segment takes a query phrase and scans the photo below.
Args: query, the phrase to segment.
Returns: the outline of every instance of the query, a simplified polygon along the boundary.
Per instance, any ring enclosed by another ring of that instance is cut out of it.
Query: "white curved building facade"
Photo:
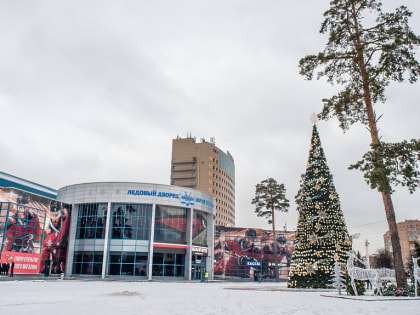
[[[176,186],[126,182],[98,182],[66,186],[58,190],[57,199],[73,206],[68,244],[66,276],[117,277],[137,277],[146,279],[161,278],[181,278],[190,280],[201,279],[205,269],[209,274],[209,279],[213,278],[212,270],[214,251],[214,221],[216,213],[214,196],[193,189]]]

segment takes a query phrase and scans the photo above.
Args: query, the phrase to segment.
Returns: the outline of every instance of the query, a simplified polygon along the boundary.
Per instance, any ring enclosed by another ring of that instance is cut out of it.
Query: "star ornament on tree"
[[[319,120],[318,115],[314,112],[310,115],[310,119],[313,124],[316,124]]]
[[[337,252],[336,252],[334,257],[335,261],[339,261],[340,259],[339,253]]]
[[[306,263],[305,266],[306,271],[309,273],[311,273],[315,271],[315,270],[314,266],[310,263]]]
[[[318,213],[320,214],[318,214],[321,219],[325,219],[327,216],[327,214],[325,210],[323,210]]]
[[[314,234],[313,234],[308,237],[309,241],[313,243],[317,241],[318,237]]]

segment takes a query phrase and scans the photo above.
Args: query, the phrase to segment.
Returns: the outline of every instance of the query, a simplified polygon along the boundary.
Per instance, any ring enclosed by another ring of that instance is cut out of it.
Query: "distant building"
[[[225,153],[216,146],[213,139],[209,142],[202,139],[200,143],[196,142],[195,138],[191,137],[173,139],[172,148],[171,175],[171,185],[193,188],[212,195],[216,198],[216,224],[224,226],[235,226],[235,169],[234,160],[232,156],[229,152]]]
[[[369,254],[369,266],[371,267],[375,265],[376,263],[377,254],[375,253],[373,254]],[[365,262],[367,262],[366,255],[363,255],[362,258]]]
[[[402,253],[404,264],[406,264],[409,262],[414,251],[414,246],[416,241],[420,242],[420,220],[405,220],[407,221],[397,223],[398,231],[399,234]],[[384,241],[385,247],[388,251],[392,252],[392,247],[390,233],[388,230],[384,235]]]

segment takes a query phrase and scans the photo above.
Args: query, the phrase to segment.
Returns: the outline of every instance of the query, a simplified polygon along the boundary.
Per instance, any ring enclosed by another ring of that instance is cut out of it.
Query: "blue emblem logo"
[[[191,197],[191,193],[184,192],[184,196],[181,197],[182,201],[181,200],[181,204],[183,204],[188,207],[188,206],[193,205],[194,205],[194,199],[195,198]]]

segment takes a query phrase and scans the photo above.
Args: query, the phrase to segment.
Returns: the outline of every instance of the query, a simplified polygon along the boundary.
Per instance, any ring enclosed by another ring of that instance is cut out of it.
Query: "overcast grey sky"
[[[181,1],[13,1],[0,2],[0,170],[55,188],[82,182],[103,181],[133,181],[169,184],[172,139],[190,132],[199,139],[215,137],[218,148],[232,152],[236,166],[236,226],[269,228],[265,220],[255,217],[250,201],[255,193],[255,184],[269,176],[286,185],[288,199],[293,200],[298,189],[300,176],[305,170],[311,135],[310,113],[322,110],[321,98],[334,94],[335,89],[323,81],[305,81],[298,73],[298,59],[321,50],[327,38],[318,33],[324,12],[330,1],[251,1],[245,0]],[[372,244],[370,251],[383,246],[382,234],[388,229],[380,194],[372,190],[364,183],[361,172],[346,170],[349,164],[358,160],[369,147],[369,134],[363,126],[354,126],[344,135],[335,119],[317,124],[321,139],[350,232],[362,234],[355,244],[360,250],[366,237]],[[378,124],[384,141],[398,141],[405,138],[420,138],[419,117],[419,84],[392,84],[387,91],[388,102],[377,107],[377,112],[384,115]],[[397,190],[394,197],[397,220],[419,219],[420,192],[411,195],[403,190]],[[420,35],[420,2],[416,0],[384,0],[385,11],[405,3],[414,13],[411,24],[416,33]],[[296,227],[297,213],[293,202],[289,213],[278,215],[278,229],[287,221],[288,230]]]

